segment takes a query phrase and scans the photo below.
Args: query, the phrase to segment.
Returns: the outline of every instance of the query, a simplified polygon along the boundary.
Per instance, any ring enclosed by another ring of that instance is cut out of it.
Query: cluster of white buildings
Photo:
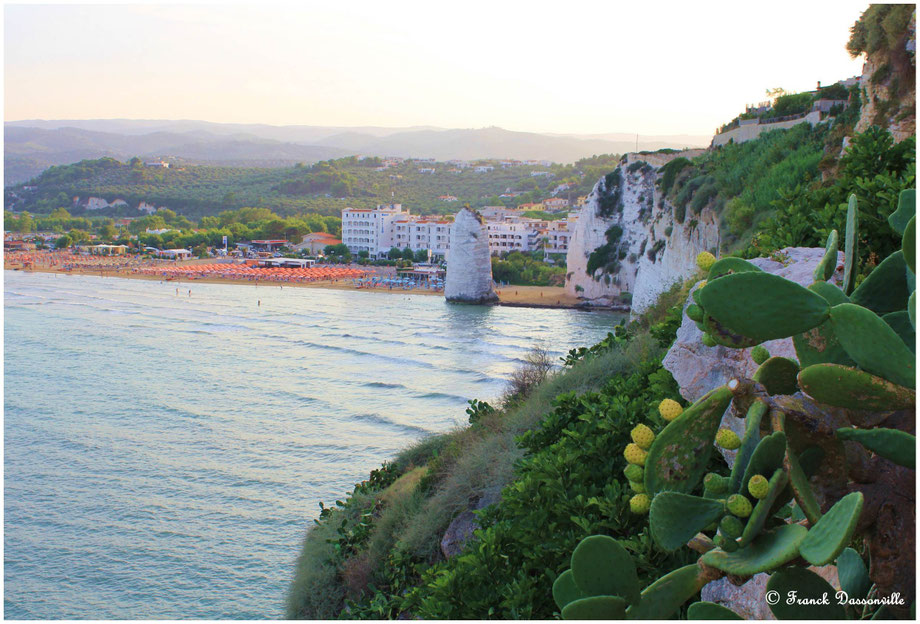
[[[447,259],[452,221],[442,217],[413,215],[400,204],[380,205],[373,209],[345,208],[342,212],[342,241],[354,255],[365,250],[371,258],[384,258],[393,247],[415,251],[428,251],[432,260]],[[525,210],[501,207],[485,207],[479,211],[486,222],[490,251],[494,256],[514,251],[528,252],[542,249],[545,254],[563,254],[567,252],[570,235],[576,217],[552,221],[523,217]]]

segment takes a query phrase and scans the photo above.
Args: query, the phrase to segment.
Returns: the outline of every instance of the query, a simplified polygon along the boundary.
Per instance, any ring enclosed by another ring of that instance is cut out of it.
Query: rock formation
[[[458,212],[450,231],[450,244],[447,259],[447,271],[445,285],[445,297],[448,302],[476,304],[491,304],[497,302],[498,298],[493,289],[488,233],[483,219],[479,213],[465,207]]]
[[[663,367],[671,373],[680,388],[680,394],[688,401],[694,402],[710,391],[736,377],[751,378],[759,366],[750,357],[750,349],[734,349],[722,346],[708,347],[702,344],[703,333],[689,317],[684,314],[674,342],[663,360]],[[778,275],[807,287],[813,282],[813,270],[823,256],[824,248],[786,248],[774,254],[773,258],[756,258],[748,261],[767,272]],[[762,343],[771,355],[797,359],[791,337]],[[744,421],[733,417],[727,412],[720,426],[732,429],[741,437],[744,433]],[[843,252],[838,252],[838,267],[831,279],[830,283],[838,283],[842,278]],[[729,466],[733,465],[734,451],[721,450]],[[693,301],[689,296],[683,310]]]
[[[597,183],[579,214],[570,240],[567,261],[566,292],[589,305],[630,304],[634,313],[639,313],[654,303],[658,296],[676,282],[681,281],[696,271],[695,258],[700,251],[716,249],[719,244],[718,216],[707,208],[698,215],[688,214],[682,223],[676,220],[673,208],[660,194],[656,184],[659,167],[675,157],[695,157],[701,150],[692,153],[650,154],[628,154],[617,169]],[[590,264],[594,270],[590,276],[587,270]]]

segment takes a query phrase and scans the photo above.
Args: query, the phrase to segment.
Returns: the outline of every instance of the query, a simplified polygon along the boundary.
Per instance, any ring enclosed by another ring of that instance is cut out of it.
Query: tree
[[[55,248],[58,249],[67,248],[73,245],[73,240],[67,235],[63,235],[56,240],[55,244]]]
[[[360,250],[358,253],[358,257],[362,259],[366,259],[369,258],[369,252],[366,250]]]
[[[403,259],[411,261],[414,260],[415,255],[411,248],[407,246],[403,249],[402,256]]]
[[[107,224],[102,227],[100,231],[100,235],[103,240],[108,241],[112,241],[117,236],[117,232],[116,228],[112,225]]]
[[[387,254],[387,258],[390,260],[398,260],[402,258],[402,250],[397,247],[392,247]]]
[[[429,250],[425,249],[420,249],[415,252],[413,260],[416,262],[427,262],[429,258]]]

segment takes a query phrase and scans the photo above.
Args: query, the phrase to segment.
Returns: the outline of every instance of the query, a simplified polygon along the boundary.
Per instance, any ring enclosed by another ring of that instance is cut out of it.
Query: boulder
[[[752,378],[758,366],[751,358],[749,349],[734,349],[722,346],[708,347],[702,344],[703,332],[684,314],[674,342],[663,361],[663,365],[674,377],[680,388],[680,395],[688,401],[694,402],[711,390],[723,385],[733,378]],[[768,258],[757,258],[749,261],[767,272],[775,274],[807,287],[813,282],[813,271],[824,254],[824,248],[786,248]],[[762,343],[771,355],[797,359],[791,337]],[[732,417],[727,411],[721,426],[732,429],[741,437],[744,433],[744,420]],[[838,266],[829,283],[838,283],[842,281],[843,252],[838,252]],[[722,451],[731,467],[735,452]],[[683,310],[693,301],[689,296]]]
[[[714,602],[732,610],[744,619],[751,620],[776,620],[765,599],[766,593],[766,588],[770,575],[763,572],[752,577],[742,585],[735,585],[729,578],[725,577],[709,583],[701,590],[701,597],[703,601]],[[811,566],[809,569],[825,579],[834,589],[839,589],[839,583],[836,566],[832,565],[818,567]],[[834,596],[830,596],[830,600],[834,600]]]
[[[454,518],[446,530],[440,543],[442,553],[447,560],[460,553],[468,542],[472,539],[474,531],[480,528],[477,517],[473,512],[484,508],[499,501],[500,497],[498,493],[490,491],[484,494],[471,509],[466,510]]]

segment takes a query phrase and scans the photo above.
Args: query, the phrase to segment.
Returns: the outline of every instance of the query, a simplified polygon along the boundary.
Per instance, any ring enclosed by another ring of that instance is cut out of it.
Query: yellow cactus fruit
[[[717,445],[726,450],[735,450],[739,448],[742,442],[738,435],[733,431],[726,428],[722,428],[717,433],[715,441]]]
[[[765,476],[757,474],[751,477],[748,483],[748,490],[751,495],[758,500],[763,499],[766,497],[769,491],[769,483]]]
[[[636,444],[634,443],[629,443],[624,450],[624,456],[628,463],[641,466],[645,466],[645,461],[648,453]]]
[[[641,448],[645,450],[649,449],[655,438],[654,432],[647,426],[643,424],[639,424],[631,430],[631,439]]]
[[[660,414],[664,420],[669,422],[672,421],[680,415],[683,411],[683,409],[678,402],[671,399],[663,399],[659,405],[658,409]]]
[[[629,502],[631,511],[636,514],[645,514],[649,511],[651,502],[647,494],[643,493],[639,493],[632,497]]]
[[[643,483],[632,481],[630,481],[629,484],[632,490],[637,493],[645,493],[646,489]]]
[[[705,287],[707,283],[707,280],[701,280],[703,281],[699,282],[698,289],[701,289]]]
[[[734,494],[727,499],[726,505],[729,512],[740,518],[744,518],[749,517],[753,509],[749,500],[743,496],[738,494]]]
[[[696,262],[700,269],[704,271],[709,271],[716,260],[715,256],[711,253],[707,251],[704,251],[699,253],[696,259]]]

